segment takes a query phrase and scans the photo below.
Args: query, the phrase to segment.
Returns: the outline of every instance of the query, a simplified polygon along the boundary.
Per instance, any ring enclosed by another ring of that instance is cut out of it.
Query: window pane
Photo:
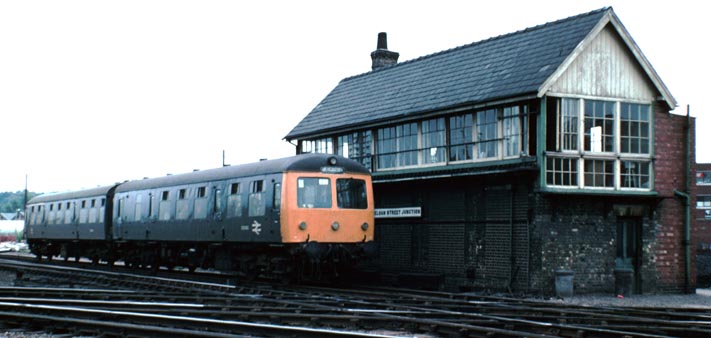
[[[621,161],[621,186],[624,188],[650,188],[650,162],[632,161]]]
[[[234,193],[229,195],[228,198],[227,213],[227,217],[242,217],[242,196],[236,193]]]
[[[248,202],[248,216],[251,217],[261,216],[265,215],[265,208],[264,189],[263,180],[259,180],[250,182],[250,192]]]
[[[138,194],[136,197],[135,205],[134,210],[134,220],[139,221],[142,219],[142,201],[143,197],[142,194]]]
[[[436,119],[428,120],[422,122],[422,155],[423,163],[439,163],[445,161],[445,118],[438,118]]]
[[[301,142],[301,153],[320,153],[333,154],[333,146],[331,138],[321,138],[323,139],[305,140]]]
[[[520,133],[521,135],[519,106],[514,106],[512,107],[505,107],[503,110],[503,141],[504,157],[517,156],[520,154]]]
[[[556,186],[578,186],[577,178],[578,174],[577,169],[577,165],[578,161],[577,158],[552,158],[548,157],[546,161],[546,181],[547,185]]]
[[[699,184],[711,184],[711,171],[697,171],[696,178],[696,183]]]
[[[396,160],[397,140],[395,137],[395,127],[388,127],[386,128],[382,128],[377,131],[377,169],[392,168],[396,166],[395,158]]]
[[[477,112],[477,138],[478,158],[489,158],[497,156],[498,141],[497,130],[497,110],[495,109],[488,110]]]
[[[391,168],[416,165],[418,164],[417,157],[417,140],[418,134],[417,127],[417,123],[408,123],[400,125],[378,129],[377,133],[378,137],[377,146],[377,151],[378,169]]]
[[[337,179],[337,204],[339,208],[350,209],[367,209],[367,198],[366,185],[364,180],[354,179]]]
[[[276,183],[274,184],[274,188],[273,201],[272,208],[277,210],[280,209],[281,203],[281,185],[280,183]]]
[[[208,209],[207,208],[208,200],[206,194],[206,187],[198,187],[197,192],[197,197],[194,202],[194,214],[193,218],[198,219],[204,219],[207,217],[207,213]]]
[[[622,103],[620,114],[620,137],[621,147],[620,151],[623,153],[648,154],[650,147],[649,130],[651,123],[649,120],[649,105]]]
[[[585,160],[584,162],[585,170],[584,181],[586,187],[614,187],[614,161],[602,160]]]
[[[371,164],[372,162],[371,155],[372,134],[370,130],[365,131],[361,131],[338,136],[337,140],[338,144],[337,154],[357,161],[367,168],[372,169]]]
[[[585,113],[584,128],[585,134],[584,150],[594,152],[610,152],[614,151],[614,117],[615,103],[606,101],[585,100]]]
[[[331,208],[332,204],[330,180],[327,178],[298,178],[297,183],[297,203],[299,208]]]
[[[706,209],[707,209],[711,208],[711,195],[698,195],[697,198],[697,208]]]
[[[562,144],[562,150],[578,150],[579,106],[579,99],[571,99],[565,98],[561,100]]]
[[[449,121],[450,123],[450,138],[449,161],[456,161],[471,160],[473,157],[473,119],[471,114],[451,117]]]

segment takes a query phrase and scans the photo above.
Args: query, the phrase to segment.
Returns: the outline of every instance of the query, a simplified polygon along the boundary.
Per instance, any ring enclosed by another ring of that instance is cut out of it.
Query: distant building
[[[699,285],[705,287],[711,286],[711,163],[696,163],[695,196],[695,202],[692,216],[695,220],[696,225],[693,232],[693,240],[696,250],[696,261]]]
[[[9,213],[0,213],[0,220],[13,221],[20,220],[24,220],[24,212],[22,211],[17,211],[19,212]]]
[[[696,173],[696,200],[694,216],[696,218],[699,231],[698,235],[699,243],[699,248],[703,250],[711,250],[711,163],[698,163]]]
[[[695,119],[669,113],[678,104],[611,8],[602,9],[398,63],[398,53],[388,52],[384,33],[378,37],[377,50],[371,54],[373,71],[343,79],[284,139],[297,145],[296,153],[332,153],[358,160],[372,171],[376,206],[376,240],[379,245],[378,268],[389,273],[412,277],[413,273],[441,275],[447,288],[477,288],[552,293],[556,278],[572,273],[576,292],[642,293],[694,291],[695,276],[692,241],[686,237],[696,220],[686,216],[695,188],[686,185],[693,177]],[[708,207],[710,194],[696,203]]]

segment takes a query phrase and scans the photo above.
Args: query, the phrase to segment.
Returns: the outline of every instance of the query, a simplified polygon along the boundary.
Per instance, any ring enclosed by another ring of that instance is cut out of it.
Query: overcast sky
[[[709,30],[706,5],[703,1],[426,1],[93,1],[52,1],[0,1],[0,191],[22,191],[28,174],[28,189],[37,192],[65,191],[111,184],[120,181],[220,167],[224,149],[227,163],[238,164],[293,155],[296,149],[282,138],[344,78],[369,71],[378,32],[387,32],[389,49],[400,53],[400,62],[608,6],[614,10],[677,101],[676,113],[685,114],[688,103],[697,119],[697,162],[711,162],[711,118],[708,99],[710,73],[707,55]]]

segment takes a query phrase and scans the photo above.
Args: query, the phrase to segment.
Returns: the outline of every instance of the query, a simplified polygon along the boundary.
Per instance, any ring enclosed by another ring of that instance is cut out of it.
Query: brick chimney
[[[396,64],[399,56],[399,53],[387,50],[387,35],[384,31],[378,34],[377,49],[371,53],[372,65],[372,70],[374,70],[392,64]]]

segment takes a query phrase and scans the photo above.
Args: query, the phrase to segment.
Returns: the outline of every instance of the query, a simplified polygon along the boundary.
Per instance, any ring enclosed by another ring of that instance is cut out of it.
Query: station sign
[[[421,217],[421,207],[407,207],[403,208],[375,208],[374,213],[375,218],[406,218]]]

